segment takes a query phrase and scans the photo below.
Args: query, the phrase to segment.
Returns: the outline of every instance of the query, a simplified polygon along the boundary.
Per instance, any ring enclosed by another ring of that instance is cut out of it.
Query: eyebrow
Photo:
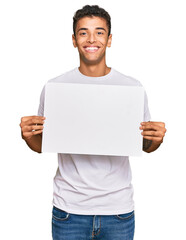
[[[104,30],[106,33],[106,29],[101,27],[97,27],[96,30]],[[88,30],[88,28],[80,28],[80,30],[79,28],[77,32],[81,31],[82,30]]]

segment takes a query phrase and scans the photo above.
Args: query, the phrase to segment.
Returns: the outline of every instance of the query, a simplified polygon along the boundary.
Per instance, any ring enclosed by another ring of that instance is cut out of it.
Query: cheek
[[[83,42],[83,40],[82,40],[77,37],[76,38],[75,43],[77,47],[81,46]]]
[[[107,47],[108,41],[108,39],[103,39],[101,42],[103,46]]]

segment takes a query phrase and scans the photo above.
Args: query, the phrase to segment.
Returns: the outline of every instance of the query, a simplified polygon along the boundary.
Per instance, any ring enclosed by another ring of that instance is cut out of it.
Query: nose
[[[87,37],[87,42],[91,43],[91,44],[97,41],[96,40],[96,39],[94,34],[89,34],[88,39]]]

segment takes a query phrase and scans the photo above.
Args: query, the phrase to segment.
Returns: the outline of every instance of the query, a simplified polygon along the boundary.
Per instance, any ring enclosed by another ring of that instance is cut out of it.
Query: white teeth
[[[97,47],[86,47],[87,50],[97,50],[99,48]]]

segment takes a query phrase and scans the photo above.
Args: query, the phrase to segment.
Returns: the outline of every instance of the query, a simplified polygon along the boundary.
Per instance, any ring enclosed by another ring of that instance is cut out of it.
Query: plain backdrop
[[[1,113],[0,120],[1,132],[0,145],[1,149],[0,170],[0,239],[7,240],[14,239],[25,240],[51,240],[51,221],[53,180],[57,167],[57,159],[56,154],[38,154],[30,150],[21,138],[19,124],[22,116],[36,115],[41,91],[46,81],[80,65],[77,49],[72,46],[72,18],[75,11],[87,4],[98,4],[111,14],[113,40],[111,48],[107,50],[107,65],[125,74],[140,80],[147,92],[151,114],[153,121],[162,121],[166,123],[167,132],[163,144],[156,152],[148,154],[144,153],[142,157],[130,159],[132,169],[136,218],[135,240],[145,240],[186,239],[185,225],[186,203],[185,187],[186,177],[185,137],[186,133],[185,127],[186,121],[185,106],[186,100],[185,87],[186,73],[185,69],[186,59],[186,36],[185,32],[186,10],[184,0],[155,0],[112,1],[104,0],[100,1],[70,0],[66,1],[58,0],[30,0],[8,0],[0,2],[0,21],[1,27],[0,50],[0,107]]]

